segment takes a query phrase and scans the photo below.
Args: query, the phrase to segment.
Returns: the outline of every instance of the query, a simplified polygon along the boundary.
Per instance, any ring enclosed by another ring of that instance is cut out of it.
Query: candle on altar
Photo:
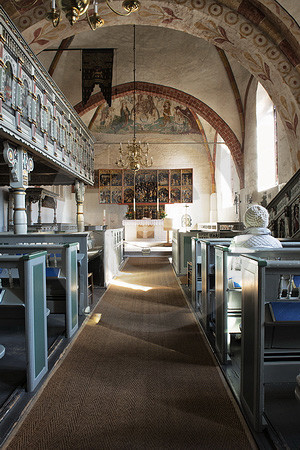
[[[136,211],[136,207],[135,198],[133,200],[133,205],[134,213]]]
[[[56,9],[56,5],[55,0],[52,0],[52,9]]]
[[[159,213],[159,198],[157,195],[157,210]]]

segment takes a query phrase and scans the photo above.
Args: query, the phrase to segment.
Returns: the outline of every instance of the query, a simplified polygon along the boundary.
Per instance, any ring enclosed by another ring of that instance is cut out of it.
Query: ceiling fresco
[[[266,89],[276,106],[286,132],[290,150],[290,154],[293,171],[296,171],[300,164],[300,128],[299,124],[300,112],[300,29],[296,21],[288,14],[291,1],[261,0],[221,0],[217,2],[213,0],[143,0],[143,7],[137,15],[127,18],[117,16],[101,6],[101,14],[105,21],[105,27],[124,24],[134,24],[170,28],[201,38],[220,48],[237,61],[257,79]],[[58,39],[62,39],[70,36],[70,26],[63,20],[55,30],[50,23],[45,21],[45,15],[50,6],[49,0],[14,0],[10,2],[0,0],[0,2],[20,29],[34,52],[39,53]],[[72,34],[78,34],[89,29],[85,18],[80,20],[72,30]],[[234,159],[242,174],[243,168],[243,157]]]
[[[136,93],[136,132],[141,133],[182,134],[199,133],[199,129],[195,120],[189,108],[169,99],[159,97],[148,94]],[[128,95],[113,100],[111,108],[107,104],[103,104],[98,112],[98,116],[91,128],[91,132],[100,133],[119,134],[133,132],[134,123],[133,106],[133,95]]]

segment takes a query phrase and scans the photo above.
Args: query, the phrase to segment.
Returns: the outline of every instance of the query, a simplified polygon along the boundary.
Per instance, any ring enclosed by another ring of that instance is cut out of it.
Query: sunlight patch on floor
[[[141,290],[146,292],[152,289],[152,287],[144,286],[136,284],[133,284],[125,282],[118,280],[112,280],[110,284],[134,290]]]

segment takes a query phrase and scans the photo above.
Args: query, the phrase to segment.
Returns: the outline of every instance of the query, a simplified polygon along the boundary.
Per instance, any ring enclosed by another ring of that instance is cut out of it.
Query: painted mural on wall
[[[189,108],[183,106],[172,100],[148,94],[136,93],[136,132],[141,133],[146,133],[179,134],[200,133],[196,122]],[[91,131],[98,133],[108,133],[119,134],[133,132],[134,117],[133,104],[133,95],[127,95],[113,101],[110,109],[105,103],[100,110],[97,119],[92,127]]]

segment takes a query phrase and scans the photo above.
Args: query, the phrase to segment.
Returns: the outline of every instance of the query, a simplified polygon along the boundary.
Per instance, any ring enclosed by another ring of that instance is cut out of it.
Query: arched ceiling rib
[[[213,152],[213,156],[211,153],[206,134],[202,124],[197,114],[194,113],[195,119],[197,124],[199,128],[199,130],[203,138],[203,141],[207,156],[209,164],[210,169],[211,181],[211,192],[212,194],[216,193],[216,183],[215,172],[215,168],[214,149]],[[215,135],[216,137],[217,135],[217,131]]]
[[[222,138],[230,150],[234,161],[236,165],[237,172],[239,176],[242,187],[243,185],[243,157],[241,145],[236,136],[226,122],[214,111],[207,105],[198,99],[184,92],[169,87],[143,82],[136,81],[136,92],[144,93],[148,93],[177,101],[186,107],[193,110],[197,114],[207,121],[218,133]],[[75,106],[76,110],[81,116],[104,102],[103,95],[99,92],[91,97],[84,107],[81,103]],[[112,99],[120,97],[133,92],[133,82],[113,87]]]
[[[48,71],[51,77],[52,76],[53,77],[54,72],[58,64],[61,57],[63,51],[67,49],[71,44],[74,38],[74,35],[71,36],[63,40],[62,41],[57,52],[56,53],[52,61]]]
[[[245,133],[245,117],[244,110],[240,94],[236,80],[227,57],[224,51],[218,47],[216,47],[227,74],[235,99],[236,105],[240,120],[241,131],[242,137],[242,149],[244,145]]]
[[[294,172],[300,165],[300,126],[298,126],[300,113],[300,61],[299,28],[297,24],[275,0],[222,0],[218,3],[213,0],[189,0],[163,1],[143,0],[143,7],[136,15],[132,15],[127,18],[120,18],[103,8],[103,16],[107,26],[121,24],[130,24],[134,23],[172,28],[200,37],[221,48],[235,58],[251,73],[261,82],[271,97],[281,116],[290,145]],[[44,9],[49,7],[48,1],[41,0],[36,7],[28,8],[24,2],[25,10],[21,11],[17,6],[19,2],[4,2],[4,7],[6,6],[20,28],[25,30],[23,34],[36,53],[49,45],[55,39],[64,38],[70,35],[70,26],[64,21],[55,29],[42,18]],[[86,21],[82,19],[72,30],[72,34],[88,30]],[[13,4],[14,10],[8,3]]]

